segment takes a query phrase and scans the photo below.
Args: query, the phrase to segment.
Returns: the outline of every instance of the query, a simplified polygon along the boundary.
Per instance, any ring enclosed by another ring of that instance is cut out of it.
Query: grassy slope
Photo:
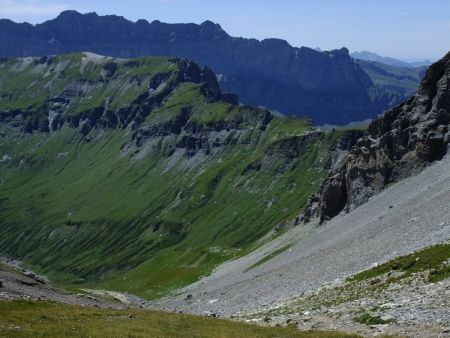
[[[226,338],[250,337],[305,338],[326,338],[359,337],[354,335],[324,332],[300,332],[293,328],[266,328],[224,320],[205,318],[187,315],[139,310],[109,310],[79,307],[49,303],[38,303],[19,301],[12,302],[0,302],[0,335],[11,337],[150,337],[158,338],[173,337],[187,338],[191,337]]]
[[[166,58],[158,57],[133,59],[133,61],[124,61],[99,56],[90,59],[82,53],[54,57],[48,60],[31,58],[15,59],[0,62],[0,83],[1,97],[6,98],[0,101],[0,110],[15,109],[27,109],[38,112],[49,104],[45,100],[54,97],[67,90],[70,85],[88,83],[84,88],[72,86],[70,90],[76,89],[84,95],[79,95],[78,99],[73,101],[67,112],[73,115],[101,106],[109,99],[109,108],[117,109],[127,105],[141,94],[148,90],[148,81],[158,75],[170,79],[170,75],[175,75],[178,66]],[[111,82],[106,69],[114,63],[114,71]]]
[[[370,269],[361,272],[349,278],[349,281],[361,281],[383,275],[384,274],[392,272],[402,272],[400,276],[389,281],[395,281],[406,278],[416,273],[428,270],[431,271],[428,278],[429,282],[437,282],[450,277],[450,265],[447,263],[450,258],[450,244],[446,243],[432,246],[411,254],[397,258]]]
[[[208,272],[220,262],[243,254],[254,248],[260,239],[277,224],[290,220],[300,211],[307,197],[318,188],[330,161],[330,151],[341,132],[333,132],[300,144],[298,136],[310,129],[302,120],[275,118],[265,130],[260,129],[261,111],[245,107],[232,106],[224,102],[210,102],[202,94],[199,84],[183,83],[159,108],[146,117],[142,127],[158,126],[176,120],[183,108],[191,111],[190,123],[206,127],[218,122],[231,123],[238,121],[245,127],[237,142],[225,146],[194,164],[187,155],[177,158],[169,156],[167,150],[175,144],[177,135],[157,138],[157,147],[141,159],[136,159],[133,152],[124,153],[120,148],[131,139],[132,129],[91,130],[89,142],[84,142],[78,130],[66,127],[52,133],[21,134],[3,125],[0,146],[0,159],[7,155],[13,159],[0,162],[0,225],[2,232],[0,239],[0,253],[20,260],[59,283],[126,291],[148,298],[158,297],[177,287],[190,283]],[[130,70],[148,79],[155,73],[168,71],[164,61],[141,59],[139,68]],[[99,95],[85,95],[80,105],[93,107],[98,97],[108,96],[111,88],[104,87]],[[89,64],[81,75],[79,66],[72,67],[76,77],[92,77],[95,89],[100,66],[88,73]],[[128,94],[122,92],[113,99],[124,106]],[[83,114],[77,103],[69,106],[69,114]],[[52,85],[62,88],[66,77],[56,78]],[[245,170],[252,163],[261,163],[261,170]],[[21,102],[25,99],[19,90],[12,102]],[[119,67],[116,84],[125,82]],[[292,148],[300,149],[301,153],[292,153]],[[3,77],[3,94],[6,81]]]
[[[249,267],[243,272],[246,272],[259,266],[275,257],[284,252],[288,250],[289,250],[292,245],[293,244],[288,244],[278,249],[267,255]]]

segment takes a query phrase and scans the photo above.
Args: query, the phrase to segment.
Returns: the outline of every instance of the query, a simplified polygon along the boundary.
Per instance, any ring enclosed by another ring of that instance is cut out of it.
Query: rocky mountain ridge
[[[311,198],[305,210],[305,221],[317,215],[321,222],[329,219],[343,210],[349,211],[361,205],[389,184],[418,171],[431,162],[441,159],[447,152],[450,139],[450,53],[430,67],[416,95],[404,103],[387,112],[381,117],[371,122],[365,136],[358,140],[348,156],[344,158],[337,168],[330,173],[322,185],[320,192]]]
[[[368,61],[372,61],[388,65],[393,66],[404,68],[411,68],[423,66],[428,66],[432,64],[432,62],[428,60],[419,61],[413,62],[408,62],[390,57],[382,56],[372,52],[366,51],[362,51],[358,52],[351,52],[351,56],[356,59]]]
[[[13,57],[40,56],[88,51],[103,55],[125,58],[141,56],[173,56],[186,58],[211,67],[217,75],[221,86],[224,90],[237,93],[243,103],[265,107],[287,114],[312,117],[315,124],[345,124],[374,117],[407,97],[402,96],[393,101],[383,98],[383,92],[373,96],[370,92],[374,82],[351,57],[346,48],[325,52],[320,52],[305,47],[297,48],[290,46],[285,40],[273,39],[259,40],[230,37],[218,24],[207,21],[200,25],[192,24],[167,24],[156,21],[150,23],[145,20],[132,22],[117,16],[99,16],[95,13],[81,14],[75,11],[65,11],[54,19],[34,26],[26,23],[19,24],[8,20],[0,20],[0,57]]]
[[[179,84],[188,82],[200,85],[200,90],[210,102],[222,100],[237,105],[237,97],[233,94],[222,94],[213,72],[190,61],[178,58],[160,59],[162,66],[155,72],[151,69],[153,60],[136,60],[116,59],[88,53],[81,53],[65,57],[54,56],[0,61],[1,90],[0,109],[0,122],[21,126],[24,131],[31,132],[38,130],[42,132],[56,131],[66,123],[75,128],[81,127],[83,134],[87,134],[92,127],[105,128],[125,128],[131,125],[136,128],[172,93]],[[37,75],[28,79],[31,91],[18,91],[18,82],[29,76],[27,70]],[[127,102],[120,96],[128,97]],[[42,74],[41,80],[38,74]]]

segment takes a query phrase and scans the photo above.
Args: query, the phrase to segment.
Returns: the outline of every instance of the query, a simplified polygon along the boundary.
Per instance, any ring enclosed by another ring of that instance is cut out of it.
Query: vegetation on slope
[[[245,272],[246,272],[268,261],[282,253],[288,250],[289,250],[292,245],[293,244],[288,244],[278,249],[267,255],[255,263],[245,270]]]
[[[0,226],[4,235],[0,238],[0,254],[19,260],[58,283],[130,292],[145,298],[159,297],[173,289],[194,281],[221,262],[243,254],[259,245],[259,241],[278,224],[285,224],[297,216],[308,196],[316,190],[331,164],[331,152],[343,132],[318,133],[304,120],[273,117],[265,110],[231,104],[222,100],[214,81],[203,81],[205,71],[184,62],[158,58],[127,60],[80,56],[76,54],[47,59],[22,59],[4,62],[0,73],[5,74],[0,81],[1,106],[0,179]],[[41,94],[40,88],[52,88],[50,93]],[[59,116],[58,123],[53,123],[55,113]],[[28,106],[15,106],[28,100]],[[105,74],[115,68],[113,75]],[[39,81],[39,86],[28,89]]]
[[[191,337],[226,338],[250,337],[307,338],[328,338],[359,337],[354,335],[326,332],[300,332],[294,328],[270,328],[217,319],[198,317],[189,315],[130,309],[126,310],[115,310],[72,306],[52,303],[37,302],[14,301],[12,302],[0,302],[0,335],[11,337],[128,337],[178,337],[187,338]]]
[[[353,281],[362,281],[389,273],[396,272],[401,274],[395,278],[391,278],[391,281],[395,281],[406,278],[415,273],[429,270],[428,282],[437,282],[450,277],[450,265],[447,263],[450,258],[450,244],[446,243],[432,246],[411,254],[394,259],[373,268],[361,272],[353,276],[348,280]]]

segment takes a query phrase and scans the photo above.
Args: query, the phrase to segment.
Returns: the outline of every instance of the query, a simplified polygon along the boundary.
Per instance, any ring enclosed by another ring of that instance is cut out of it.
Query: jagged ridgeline
[[[221,262],[249,251],[273,234],[274,226],[290,223],[303,207],[308,196],[315,192],[332,164],[332,151],[339,146],[340,131],[325,133],[313,131],[307,120],[275,117],[266,110],[236,105],[237,97],[222,93],[212,72],[186,60],[165,58],[114,59],[86,53],[61,56],[4,60],[0,61],[0,255],[21,260],[60,283],[85,285],[127,291],[149,298],[162,295],[170,289],[193,281]]]

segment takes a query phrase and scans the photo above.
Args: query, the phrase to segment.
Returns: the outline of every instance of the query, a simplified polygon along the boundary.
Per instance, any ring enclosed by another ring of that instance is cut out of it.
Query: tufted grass
[[[270,328],[230,321],[182,314],[174,314],[152,311],[131,309],[127,310],[116,310],[80,307],[53,303],[18,301],[0,302],[0,336],[9,337],[114,337],[190,338],[202,338],[254,338],[258,337],[267,338],[348,338],[360,336],[333,332],[300,332],[293,328]]]

